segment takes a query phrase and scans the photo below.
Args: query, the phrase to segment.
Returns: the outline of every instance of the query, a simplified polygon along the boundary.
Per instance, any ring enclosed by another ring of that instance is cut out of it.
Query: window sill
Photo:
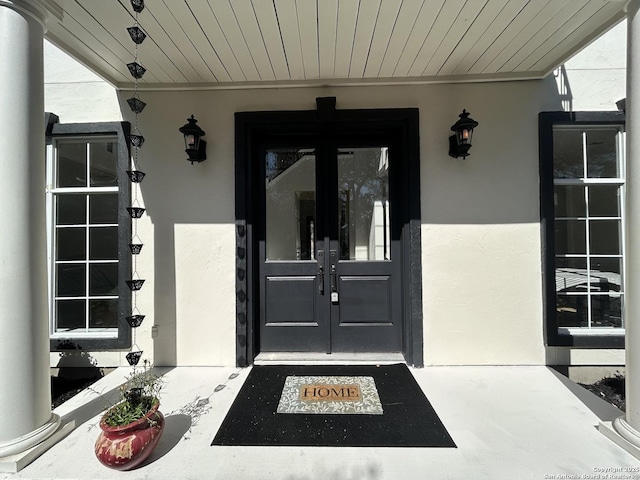
[[[558,331],[559,335],[591,336],[620,336],[624,337],[625,333],[625,329],[621,328],[595,328],[587,329],[589,328],[571,327],[559,327]]]
[[[118,330],[109,329],[95,331],[78,333],[68,332],[59,332],[50,336],[50,352],[59,352],[71,350],[98,351],[111,350],[120,350],[130,348],[130,335],[118,335]]]
[[[71,330],[65,331],[61,331],[51,334],[50,338],[53,340],[65,339],[115,339],[118,335],[118,330],[112,328],[110,329],[101,329],[77,331]]]
[[[625,348],[625,337],[623,329],[606,329],[598,330],[594,329],[581,331],[579,328],[560,328],[558,332],[549,339],[548,337],[547,346],[570,346],[579,348],[610,349],[621,349]]]

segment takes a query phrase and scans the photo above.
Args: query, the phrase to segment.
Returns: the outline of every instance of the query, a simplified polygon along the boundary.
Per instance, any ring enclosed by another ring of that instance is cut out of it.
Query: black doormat
[[[457,447],[405,364],[374,366],[259,366],[253,367],[213,440],[212,445],[265,446],[341,446],[436,447]],[[352,415],[276,413],[286,376],[370,376],[374,378],[383,410],[383,415]]]

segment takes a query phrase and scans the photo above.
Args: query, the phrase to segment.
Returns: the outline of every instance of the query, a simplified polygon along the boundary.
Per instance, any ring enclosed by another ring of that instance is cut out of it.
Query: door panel
[[[310,326],[317,327],[316,311],[316,278],[307,276],[283,276],[279,277],[266,277],[265,298],[265,325],[270,326]]]
[[[369,326],[384,324],[392,325],[391,306],[391,288],[389,276],[341,276],[339,285],[341,303],[339,311],[339,326],[359,324]]]

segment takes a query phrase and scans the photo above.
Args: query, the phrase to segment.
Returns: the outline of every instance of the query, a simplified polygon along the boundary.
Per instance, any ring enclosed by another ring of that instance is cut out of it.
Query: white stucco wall
[[[626,28],[626,20],[624,20],[586,47],[554,72],[556,87],[562,101],[562,109],[576,111],[617,111],[616,102],[626,97],[626,57],[627,53]],[[547,352],[547,364],[568,365],[623,365],[625,361],[624,349],[576,349],[565,347],[548,347]]]
[[[122,119],[115,89],[105,81],[49,42],[45,40],[44,46],[45,104],[45,111],[56,113],[64,123],[112,121],[118,121]]]
[[[537,115],[539,111],[560,110],[568,105],[577,110],[612,110],[612,102],[624,97],[620,92],[620,63],[612,60],[604,77],[615,72],[616,80],[600,96],[591,90],[601,72],[590,67],[613,47],[597,50],[597,42],[566,64],[565,71],[572,93],[570,105],[565,89],[559,92],[554,81],[507,82],[478,84],[169,92],[141,92],[141,98],[148,104],[138,123],[147,141],[140,151],[140,168],[148,174],[141,186],[147,213],[137,225],[145,247],[138,260],[138,271],[147,281],[138,296],[138,306],[148,317],[136,333],[138,346],[159,365],[234,365],[235,353],[234,112],[241,111],[315,109],[316,96],[336,96],[338,109],[418,107],[420,111],[422,254],[425,364],[623,364],[623,350],[588,350],[544,347],[542,309],[541,253],[539,216]],[[46,110],[58,114],[64,123],[133,120],[125,101],[132,93],[117,91],[50,45],[46,45]],[[469,159],[453,159],[447,155],[449,127],[465,107],[479,123]],[[179,128],[192,113],[207,133],[208,161],[191,166],[186,160]],[[108,366],[126,364],[123,352],[91,352],[98,364]],[[157,325],[158,338],[151,339],[151,326]],[[611,33],[620,42],[620,26]],[[52,353],[52,367],[60,357]]]
[[[153,318],[159,327],[155,348],[157,363],[180,364],[231,364],[235,361],[234,138],[233,116],[236,111],[314,109],[317,96],[337,96],[337,109],[415,107],[420,108],[424,333],[426,364],[545,364],[543,340],[537,144],[537,112],[554,107],[553,102],[544,98],[543,82],[516,82],[494,84],[334,88],[187,92],[145,92],[143,96],[148,105],[139,121],[147,142],[140,151],[140,166],[147,174],[142,189],[150,221],[147,229],[140,231],[140,236],[154,241],[155,261],[147,277],[155,278]],[[465,161],[447,156],[449,128],[464,106],[479,123],[471,156]],[[208,136],[208,161],[192,167],[185,159],[181,137],[177,129],[193,113]],[[513,118],[522,118],[525,124],[513,130]]]
[[[577,111],[611,111],[617,109],[616,102],[626,97],[626,20],[617,25],[577,54],[554,72],[559,89],[563,95],[563,109]]]

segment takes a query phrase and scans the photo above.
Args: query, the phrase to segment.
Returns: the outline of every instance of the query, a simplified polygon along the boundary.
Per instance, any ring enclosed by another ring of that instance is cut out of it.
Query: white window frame
[[[68,226],[56,227],[55,208],[55,197],[59,194],[82,194],[86,195],[112,193],[118,194],[120,186],[100,187],[54,187],[57,174],[56,168],[58,164],[58,145],[62,143],[85,143],[86,149],[86,164],[87,186],[90,173],[90,150],[92,141],[110,142],[117,144],[118,140],[116,136],[76,136],[68,138],[54,139],[51,144],[47,146],[47,184],[46,193],[47,243],[49,334],[51,339],[72,338],[105,338],[112,339],[118,337],[118,328],[89,328],[89,300],[96,299],[118,299],[120,296],[89,296],[89,265],[99,263],[110,264],[119,263],[119,260],[89,260],[89,209],[87,205],[84,227],[86,231],[86,256],[84,260],[66,261],[59,262],[55,260],[56,243],[56,229],[61,228],[74,228]],[[86,295],[78,297],[64,297],[64,300],[85,299],[85,328],[73,330],[57,329],[57,323],[55,303],[56,267],[58,263],[71,264],[85,264],[85,287]],[[120,227],[116,224],[92,224],[91,227]]]
[[[555,258],[577,258],[586,260],[587,276],[590,278],[591,258],[617,258],[621,260],[621,292],[611,293],[599,293],[591,291],[591,284],[587,281],[587,315],[588,325],[584,327],[558,327],[558,333],[583,336],[593,335],[602,336],[623,336],[625,332],[624,299],[627,291],[625,285],[625,255],[626,249],[624,232],[626,231],[625,207],[626,169],[625,149],[626,135],[623,127],[619,125],[604,125],[600,124],[586,125],[553,125],[553,131],[569,130],[582,132],[583,178],[553,178],[553,186],[579,186],[584,187],[586,213],[585,217],[553,217],[557,220],[578,220],[585,221],[585,254],[556,254]],[[587,134],[588,130],[616,130],[616,155],[619,174],[616,178],[587,178]],[[620,220],[620,255],[590,254],[590,233],[589,222],[596,220]],[[620,215],[616,217],[597,217],[589,215],[589,207],[588,186],[605,185],[616,186],[620,188]],[[595,327],[591,325],[592,319],[592,305],[591,298],[600,295],[619,296],[621,303],[621,327]],[[583,292],[567,292],[559,295],[566,296],[585,296]]]

